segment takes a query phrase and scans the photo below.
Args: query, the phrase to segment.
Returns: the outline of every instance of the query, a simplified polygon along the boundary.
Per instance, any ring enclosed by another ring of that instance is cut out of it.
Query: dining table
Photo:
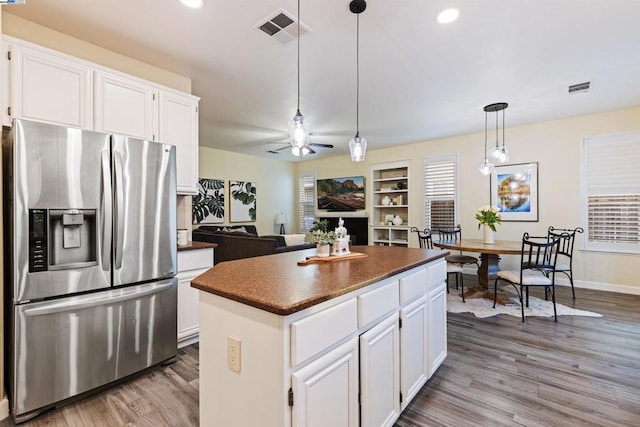
[[[480,266],[477,273],[479,286],[470,288],[464,292],[465,299],[470,298],[481,298],[494,299],[493,291],[490,287],[490,282],[493,283],[497,277],[497,274],[500,269],[499,265],[500,255],[520,255],[522,251],[522,241],[495,240],[492,244],[484,243],[483,239],[463,239],[459,240],[443,242],[434,240],[432,245],[445,249],[468,252],[480,253]],[[499,293],[496,299],[499,304],[511,304],[510,300],[504,295]]]

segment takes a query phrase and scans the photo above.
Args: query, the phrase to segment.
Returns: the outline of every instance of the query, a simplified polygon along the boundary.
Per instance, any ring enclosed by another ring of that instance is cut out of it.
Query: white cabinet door
[[[347,342],[292,374],[292,388],[293,396],[292,427],[324,427],[328,426],[337,427],[355,427],[359,425],[358,396],[358,338],[352,338]]]
[[[199,332],[199,291],[191,286],[191,280],[203,273],[213,266],[213,249],[196,249],[198,250],[178,251],[178,273],[177,275],[178,281],[177,338],[179,348],[197,341]]]
[[[204,273],[207,269],[193,271],[187,274],[183,273],[178,274],[178,313],[177,326],[178,332],[177,337],[180,348],[182,342],[197,335],[199,331],[199,291],[191,287],[191,280],[200,274]]]
[[[428,379],[429,369],[428,362],[427,320],[428,322],[427,303],[427,297],[426,295],[400,309],[400,316],[402,324],[400,331],[401,349],[400,348],[401,357],[400,361],[402,402],[401,410],[408,405]]]
[[[399,416],[400,412],[400,372],[399,347],[400,339],[398,323],[399,314],[396,312],[360,336],[361,422],[362,426],[392,426]]]
[[[10,55],[9,66],[9,76],[2,77],[6,81],[10,81],[9,88],[8,105],[12,114],[8,115],[8,108],[3,115],[3,124],[10,125],[11,118],[20,118],[40,121],[87,129],[91,129],[93,125],[92,118],[92,72],[90,68],[82,64],[70,60],[64,55],[55,55],[23,46],[9,44]]]
[[[442,283],[428,293],[428,342],[429,364],[429,377],[431,377],[442,363],[447,355],[447,319],[446,296],[446,283]]]
[[[177,184],[177,194],[197,194],[198,166],[198,99],[190,96],[183,96],[173,93],[160,91],[160,99],[159,140],[164,143],[168,143],[176,146]]]
[[[136,81],[100,71],[95,71],[95,130],[125,135],[153,141],[157,140],[156,134],[157,124],[156,90],[151,86]]]

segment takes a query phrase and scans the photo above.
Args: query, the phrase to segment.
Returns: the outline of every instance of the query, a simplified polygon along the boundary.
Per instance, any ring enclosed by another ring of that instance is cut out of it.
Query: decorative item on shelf
[[[347,234],[347,230],[344,226],[344,220],[340,217],[338,222],[338,226],[335,230],[336,235],[336,239],[333,245],[333,250],[332,255],[337,256],[341,256],[350,254],[349,246],[350,236]]]
[[[395,215],[392,221],[393,225],[398,226],[399,226],[403,223],[403,219],[400,216],[396,215]]]
[[[275,219],[275,223],[276,225],[280,225],[280,229],[279,231],[281,235],[285,235],[285,229],[284,225],[288,222],[287,216],[285,213],[281,212],[276,215]]]
[[[315,243],[316,245],[318,257],[328,257],[331,253],[331,247],[335,242],[338,236],[335,231],[327,231],[328,225],[328,220],[315,220],[311,228],[305,237],[305,242],[310,243]]]
[[[395,215],[389,214],[385,214],[384,220],[383,224],[387,224],[391,225],[391,224],[393,220],[393,216]]]
[[[401,195],[399,195],[395,197],[394,202],[395,205],[402,205],[403,203],[403,196]]]
[[[290,139],[290,143],[293,155],[301,157],[311,152],[309,145],[309,135],[310,133],[309,120],[304,118],[304,117],[300,111],[300,0],[298,0],[297,5],[297,62],[297,110],[295,115],[289,120],[288,125]]]
[[[398,181],[397,187],[396,185],[397,190],[402,190],[406,189],[406,184],[404,182],[400,181],[399,183]]]
[[[482,164],[478,168],[481,174],[486,175],[490,175],[494,168],[494,165],[488,161],[487,148],[487,112],[496,112],[496,136],[498,132],[497,117],[497,112],[506,109],[508,105],[507,103],[494,103],[484,107],[485,115],[485,127],[484,150],[484,159]],[[498,142],[497,140],[496,145],[497,147]],[[505,154],[506,152],[506,146],[505,148]],[[506,156],[505,159],[509,159]],[[504,125],[504,118],[503,123]]]
[[[496,224],[500,224],[502,217],[498,214],[500,210],[497,206],[486,205],[478,209],[475,218],[479,221],[478,226],[478,230],[482,224],[484,227],[484,243],[489,244],[494,244],[494,234],[496,231]]]
[[[366,0],[351,0],[349,7],[351,12],[356,14],[357,20],[356,43],[356,134],[349,142],[349,146],[352,162],[362,162],[365,158],[367,143],[366,139],[359,136],[359,19],[360,13],[364,12],[366,8]]]
[[[383,196],[385,197],[381,200],[381,204],[385,206],[387,206],[389,205],[391,200],[390,199],[388,196]]]

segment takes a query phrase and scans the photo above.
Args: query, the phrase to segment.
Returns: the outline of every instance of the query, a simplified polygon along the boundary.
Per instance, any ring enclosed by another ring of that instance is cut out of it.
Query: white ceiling
[[[484,127],[484,105],[507,101],[506,127],[640,105],[640,0],[369,0],[367,9],[360,17],[360,134],[367,139],[371,149],[481,131]],[[3,6],[3,13],[11,13],[86,41],[191,78],[194,95],[200,96],[200,145],[284,160],[297,160],[287,149],[276,155],[266,152],[280,146],[267,144],[287,137],[287,121],[296,111],[296,41],[282,44],[257,29],[255,25],[281,8],[296,17],[297,0],[205,0],[205,7],[193,11],[175,0],[26,0],[26,5]],[[335,149],[319,149],[311,158],[348,153],[347,141],[355,133],[356,63],[356,17],[348,9],[349,0],[301,0],[301,21],[312,30],[301,38],[301,111],[310,121],[314,141],[335,144]],[[436,13],[448,7],[460,8],[460,19],[444,26],[435,22]],[[566,86],[591,80],[590,92],[568,96]]]

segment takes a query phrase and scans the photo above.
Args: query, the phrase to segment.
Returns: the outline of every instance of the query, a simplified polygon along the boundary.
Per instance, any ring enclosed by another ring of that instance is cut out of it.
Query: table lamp
[[[285,231],[284,224],[288,222],[287,217],[285,213],[280,212],[276,215],[275,219],[275,223],[276,225],[280,225],[280,233],[281,235],[285,234]]]

